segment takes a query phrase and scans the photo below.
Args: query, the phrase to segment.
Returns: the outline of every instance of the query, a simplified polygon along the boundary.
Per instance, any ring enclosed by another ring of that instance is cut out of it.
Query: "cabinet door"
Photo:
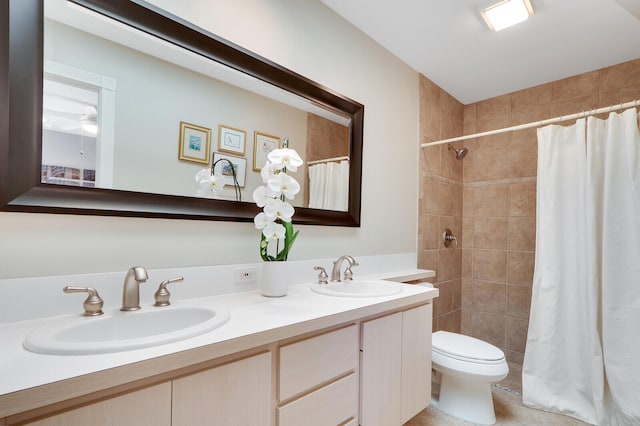
[[[276,412],[271,409],[272,397],[271,352],[266,352],[261,354],[236,361],[179,379],[173,381],[173,408],[172,415],[173,425],[252,426],[258,425],[271,426]]]
[[[70,425],[113,426],[127,425],[156,426],[171,426],[171,382],[164,383],[85,406],[27,424],[33,426],[66,426]]]
[[[403,312],[402,325],[402,423],[406,422],[429,405],[431,397],[431,346],[432,324],[432,305],[428,304]]]
[[[362,323],[361,359],[360,370],[360,425],[365,426],[393,426],[401,424],[401,418],[402,338],[402,312],[390,315]]]

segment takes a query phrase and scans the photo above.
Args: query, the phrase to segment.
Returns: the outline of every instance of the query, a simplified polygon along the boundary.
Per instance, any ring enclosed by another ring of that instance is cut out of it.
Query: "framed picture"
[[[229,155],[217,153],[219,152],[214,152],[213,161],[215,162],[221,159],[229,160],[233,165],[236,174],[236,178],[240,187],[244,187],[245,185],[246,167],[247,159]],[[233,173],[230,164],[226,161],[221,161],[214,166],[214,173],[220,173],[224,176],[226,185],[233,185]]]
[[[254,145],[253,168],[254,171],[261,171],[267,160],[267,156],[271,151],[280,147],[280,138],[276,136],[255,132],[254,137]]]
[[[197,163],[208,164],[209,162],[211,135],[211,129],[184,122],[180,122],[179,155],[179,160],[191,161]]]
[[[218,151],[245,156],[245,143],[246,135],[245,131],[222,125],[219,125]]]

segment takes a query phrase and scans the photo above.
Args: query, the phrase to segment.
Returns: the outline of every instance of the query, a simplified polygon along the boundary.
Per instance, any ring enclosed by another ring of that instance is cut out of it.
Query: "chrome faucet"
[[[340,273],[342,264],[344,260],[347,260],[349,264],[346,269],[344,275],[344,280],[352,280],[353,272],[352,274],[351,267],[353,266],[357,266],[358,264],[353,257],[348,255],[340,256],[335,262],[334,260],[333,265],[330,282],[340,282],[341,280]]]
[[[120,311],[133,311],[141,309],[139,302],[139,284],[144,282],[148,279],[148,275],[146,269],[140,266],[136,266],[129,269],[124,281],[123,292],[123,302]]]

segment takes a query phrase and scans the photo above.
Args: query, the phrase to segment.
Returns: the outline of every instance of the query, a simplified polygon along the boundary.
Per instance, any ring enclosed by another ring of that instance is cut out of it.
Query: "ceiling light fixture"
[[[533,9],[529,0],[503,0],[483,10],[481,13],[485,21],[491,30],[498,31],[524,21],[533,15]]]

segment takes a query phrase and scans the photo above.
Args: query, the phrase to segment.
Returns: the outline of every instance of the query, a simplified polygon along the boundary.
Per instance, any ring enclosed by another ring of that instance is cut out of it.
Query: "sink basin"
[[[58,320],[32,331],[26,338],[23,344],[27,350],[38,353],[64,355],[75,355],[117,352],[137,349],[160,345],[185,339],[206,333],[223,325],[229,320],[230,315],[227,309],[189,306],[173,306],[158,308],[148,308],[133,312],[122,312],[117,310],[99,317],[70,317]]]
[[[387,281],[375,280],[356,280],[335,283],[321,284],[315,283],[311,284],[311,290],[318,293],[331,296],[344,297],[366,297],[387,296],[399,293],[403,290],[400,284]]]

